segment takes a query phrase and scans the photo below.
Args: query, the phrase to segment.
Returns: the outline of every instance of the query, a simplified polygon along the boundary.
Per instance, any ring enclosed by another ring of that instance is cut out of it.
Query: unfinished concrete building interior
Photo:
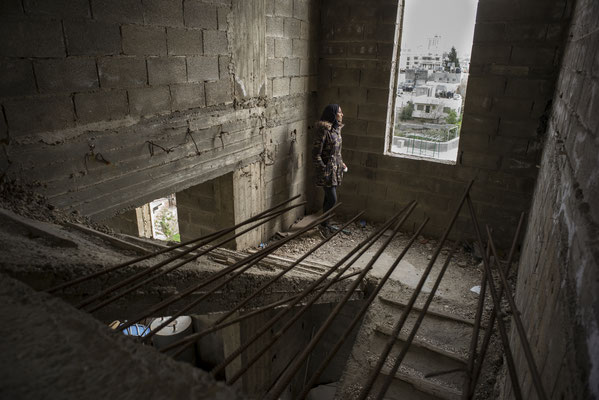
[[[405,0],[3,0],[0,4],[0,171],[2,364],[0,398],[146,398],[470,399],[599,399],[599,2],[595,0],[479,0],[457,159],[453,164],[390,153]],[[330,102],[343,107],[343,159],[349,169],[338,189],[339,203],[330,213],[320,214],[323,194],[314,184],[311,152],[319,113]],[[169,206],[176,204],[180,242],[155,240],[148,227],[152,201],[169,196]],[[317,225],[331,217],[339,229],[323,236]]]

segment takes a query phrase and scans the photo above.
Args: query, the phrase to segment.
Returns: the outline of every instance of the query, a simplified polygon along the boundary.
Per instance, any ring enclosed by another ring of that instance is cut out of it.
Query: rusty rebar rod
[[[186,311],[194,307],[210,295],[225,285],[233,279],[246,271],[258,262],[258,260],[237,271],[229,278],[206,293],[199,298],[184,307],[172,316],[168,318],[160,325],[142,339],[146,342],[159,331],[170,323],[175,319]],[[304,257],[293,263],[282,271],[260,288],[242,302],[241,306],[246,304],[268,286],[273,283],[288,272],[294,267],[331,239],[333,236],[330,237],[323,240],[304,255]],[[286,243],[296,237],[306,232],[322,222],[326,219],[318,219],[293,235],[289,236],[284,243]],[[229,312],[228,315],[232,315],[235,311],[242,307],[238,306]],[[363,213],[361,213],[345,225],[345,227],[359,217]],[[223,321],[220,318],[216,323],[217,324]],[[278,243],[279,247],[282,245]]]
[[[340,276],[380,238],[384,232],[402,212],[406,210],[408,205],[398,212],[388,221],[384,224],[376,231],[366,238],[356,246],[347,254],[324,274],[301,292],[299,297],[290,304],[289,310],[302,299],[313,292],[312,291],[333,273],[338,270],[340,266],[350,260],[347,266],[337,273],[336,277]],[[288,310],[282,310],[267,322],[263,328],[252,336],[246,343],[235,350],[222,362],[211,371],[212,375],[217,375],[223,371],[227,365],[235,359],[253,343],[258,339],[280,319],[287,314]],[[317,293],[318,298],[323,293],[320,289]],[[352,260],[349,259],[356,255]]]
[[[325,244],[329,242],[333,238],[354,222],[361,216],[363,215],[365,211],[361,211],[354,217],[346,223],[339,229],[312,248],[289,266],[263,284],[253,293],[247,297],[226,314],[217,320],[214,324],[219,324],[225,320],[236,311],[244,306],[264,290],[278,280],[288,272]]]
[[[395,361],[393,366],[389,374],[384,381],[383,385],[376,399],[378,400],[382,400],[399,368],[409,349],[432,301],[451,260],[461,240],[459,238],[454,244],[445,262],[442,267],[428,296],[426,302],[412,328],[410,334],[407,339]],[[394,342],[397,336],[393,336]]]
[[[246,264],[254,265],[262,259],[289,241],[311,229],[317,224],[327,220],[333,216],[328,214],[331,213],[342,203],[337,203],[336,205],[311,224],[299,231],[277,242],[271,246],[265,248],[258,252],[247,257],[201,281],[201,282],[188,288],[181,293],[174,295],[167,299],[153,306],[141,313],[132,320],[124,324],[120,329],[125,329],[134,323],[186,297],[203,287],[240,268]],[[212,290],[201,297],[202,300],[215,290]],[[230,280],[229,278],[226,282]]]
[[[496,312],[494,306],[491,312],[487,330],[485,334],[477,362],[472,375],[472,379],[469,390],[469,396],[472,397],[474,393],[482,367],[492,334],[496,317]],[[524,211],[521,215],[512,243],[507,260],[506,270],[506,274],[509,274],[521,230],[524,220],[525,215]],[[501,299],[503,295],[503,287],[501,287],[499,291],[499,298]]]
[[[514,391],[514,395],[517,400],[522,400],[522,395],[515,367],[507,333],[507,330],[501,315],[500,316],[501,310],[500,299],[494,285],[492,273],[490,266],[487,259],[483,257],[483,262],[488,279],[488,285],[494,305],[496,313],[500,336],[504,349],[508,370]],[[478,222],[472,201],[468,195],[467,202],[468,207],[475,230],[478,242],[481,249],[483,248],[483,241]]]
[[[48,294],[77,284],[97,277],[105,274],[153,257],[188,245],[200,241],[206,241],[207,244],[214,239],[211,238],[221,234],[230,232],[241,226],[254,221],[282,206],[300,197],[302,195],[297,195],[276,205],[238,224],[234,227],[222,230],[197,238],[186,241],[176,245],[171,246],[153,253],[130,260],[104,270],[95,272],[91,274],[80,277],[45,290]],[[304,204],[307,202],[301,202]]]
[[[270,390],[264,398],[266,400],[274,400],[278,399],[292,379],[324,335],[326,331],[343,308],[348,302],[354,291],[370,271],[375,263],[394,238],[401,226],[416,206],[415,202],[402,219],[398,221],[391,234],[383,243],[364,268],[358,278],[354,281],[345,295],[335,306],[312,339],[304,349],[301,355],[294,360],[292,365],[282,377],[278,381],[271,391]],[[392,266],[396,267],[407,251],[406,249]],[[408,244],[412,244],[416,237],[416,234]]]
[[[532,377],[533,385],[540,400],[545,400],[547,399],[535,361],[530,346],[519,312],[514,299],[505,273],[501,265],[498,265],[497,269],[501,284],[502,284],[505,291],[507,300],[511,310],[512,316],[516,326],[516,330],[520,339],[524,354]],[[486,226],[487,235],[494,256],[497,260],[497,252],[488,226]]]
[[[468,362],[467,362],[465,378],[463,384],[462,395],[462,399],[466,400],[470,399],[470,390],[469,390],[471,383],[474,364],[476,357],[481,321],[483,313],[486,294],[487,277],[485,269],[483,270],[481,280],[479,296],[477,304],[477,308],[473,330],[470,345]],[[487,245],[486,255],[483,255],[489,259],[491,251],[490,245]]]
[[[472,179],[467,186],[457,207],[449,222],[447,227],[425,270],[412,294],[409,301],[402,313],[399,320],[394,327],[390,340],[388,340],[384,349],[375,367],[370,373],[366,383],[362,389],[358,398],[362,400],[366,399],[383,367],[386,359],[391,351],[397,336],[403,327],[420,293],[429,274],[454,224],[474,182]]]
[[[300,293],[269,304],[223,322],[217,325],[213,324],[214,325],[204,330],[185,337],[159,350],[162,352],[166,352],[175,348],[182,346],[182,348],[172,355],[175,357],[188,347],[198,340],[206,335],[217,331],[262,313],[283,305],[300,297]],[[335,284],[350,278],[359,274],[362,271],[356,271],[354,272],[337,278]],[[315,289],[318,290],[323,286],[320,286]]]
[[[328,352],[327,356],[317,368],[315,373],[311,377],[308,383],[304,384],[304,388],[302,392],[297,398],[302,399],[306,397],[311,389],[316,383],[317,379],[320,377],[347,339],[352,331],[365,314],[369,307],[376,298],[381,290],[397,267],[411,246],[430,219],[427,217],[419,227],[391,266],[362,306],[359,312],[354,317],[350,324],[341,335],[333,347]]]
[[[281,213],[276,213],[260,222],[245,229],[229,238],[226,238],[219,242],[202,251],[167,268],[151,276],[129,288],[107,299],[89,310],[90,313],[94,312],[100,309],[126,295],[164,275],[165,275],[179,268],[188,263],[197,259],[239,236],[240,236],[273,219],[276,218],[286,211],[281,210]],[[157,268],[165,265],[164,262],[147,270],[142,271],[137,274],[137,277],[143,277],[156,270]],[[135,275],[129,279],[134,282]]]
[[[75,307],[82,308],[100,299],[104,296],[148,275],[162,267],[174,261],[181,259],[176,265],[172,266],[150,278],[143,281],[139,284],[120,293],[108,299],[97,306],[95,306],[88,312],[94,312],[120,298],[141,286],[192,261],[204,255],[230,241],[281,215],[286,212],[301,205],[300,204],[284,208],[268,215],[265,219],[235,234],[231,237],[226,237],[215,244],[185,259],[182,257],[200,248],[204,243],[197,244],[151,267],[138,272],[127,278],[85,299]],[[213,240],[217,239],[230,233],[225,230],[220,235],[216,236]],[[228,229],[232,231],[232,227]]]
[[[308,309],[308,308],[318,300],[332,284],[332,281],[322,289],[295,314],[289,320],[285,322],[285,325],[274,334],[268,344],[265,346],[258,352],[238,371],[229,379],[227,380],[227,384],[232,384],[247,372],[250,367],[260,359],[273,344],[281,338],[286,331],[290,329],[293,325]],[[350,290],[347,291],[351,296],[357,286],[361,282],[365,275],[363,271],[352,285]],[[352,264],[352,262],[342,269],[341,273],[345,272]],[[376,258],[377,258],[381,255],[378,251]],[[382,249],[387,245],[381,245]],[[358,260],[355,257],[353,261]]]

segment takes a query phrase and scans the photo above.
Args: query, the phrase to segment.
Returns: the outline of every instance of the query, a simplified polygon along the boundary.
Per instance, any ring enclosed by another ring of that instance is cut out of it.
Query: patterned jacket
[[[332,123],[324,121],[318,121],[316,124],[316,129],[312,152],[312,157],[316,173],[315,180],[317,186],[326,186],[328,187],[340,185],[343,177],[343,162],[341,154],[342,146],[341,127],[332,130]]]

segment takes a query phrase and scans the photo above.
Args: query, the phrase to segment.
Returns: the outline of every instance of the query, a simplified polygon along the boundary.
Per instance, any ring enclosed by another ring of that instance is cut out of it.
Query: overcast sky
[[[476,12],[478,0],[405,0],[405,6],[403,26],[402,48],[417,51],[419,45],[424,46],[422,50],[427,50],[427,38],[437,35],[442,36],[440,47],[440,51],[448,51],[455,45],[459,58],[471,53],[472,42]]]

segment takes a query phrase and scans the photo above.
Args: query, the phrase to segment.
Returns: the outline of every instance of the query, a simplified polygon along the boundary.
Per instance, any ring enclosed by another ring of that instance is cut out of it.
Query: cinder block
[[[366,130],[366,134],[369,136],[383,137],[385,136],[386,128],[386,122],[378,121],[368,121],[368,125]]]
[[[64,25],[68,55],[106,55],[119,54],[121,51],[121,39],[119,26],[115,24],[87,21],[65,21]]]
[[[220,7],[217,10],[218,30],[224,31],[228,30],[228,16],[230,12],[230,8]]]
[[[290,78],[286,77],[282,77],[284,78],[274,78],[272,81],[273,93],[273,97],[279,97],[289,95],[290,91]]]
[[[273,58],[275,57],[274,48],[275,48],[274,43],[274,38],[272,37],[266,37],[266,46],[267,58]]]
[[[165,28],[148,26],[124,25],[121,27],[122,35],[122,46],[124,54],[133,55],[167,55],[166,32]]]
[[[360,70],[354,69],[344,69],[334,68],[332,70],[331,81],[331,85],[340,87],[347,86],[354,87],[359,85],[360,81]]]
[[[0,75],[2,78],[0,81],[0,98],[14,96],[24,96],[33,94],[37,92],[32,62],[28,60],[12,59],[5,59],[0,61]]]
[[[508,115],[515,118],[529,116],[531,112],[533,104],[533,100],[524,98],[515,98],[502,97],[494,99],[492,109],[491,111],[500,115]]]
[[[168,26],[183,26],[183,2],[180,0],[176,1],[170,0],[142,0],[143,8],[144,20],[146,24]]]
[[[475,96],[496,96],[503,95],[506,88],[506,78],[503,76],[497,76],[490,75],[486,76],[479,77],[475,76],[470,76],[468,79],[468,85],[467,92],[468,96],[474,95]]]
[[[138,116],[147,116],[166,112],[170,111],[170,92],[168,86],[164,86],[160,87],[142,88],[128,90],[130,115]]]
[[[511,53],[510,64],[530,66],[555,66],[556,58],[556,51],[555,46],[545,48],[538,46],[534,47],[514,46]]]
[[[90,18],[90,6],[87,0],[48,1],[43,0],[23,0],[24,11],[29,15],[35,15],[72,18]]]
[[[283,37],[285,33],[284,26],[284,17],[277,17],[271,16],[273,17],[266,17],[266,35],[273,37]]]
[[[39,60],[34,63],[34,67],[40,92],[46,93],[71,92],[95,88],[99,86],[95,60],[92,58],[67,58],[56,60]]]
[[[285,58],[284,61],[284,75],[287,76],[298,76],[300,72],[300,59],[298,58]]]
[[[478,153],[470,151],[465,151],[461,154],[460,161],[461,161],[460,165],[467,167],[473,167],[482,169],[495,170],[499,170],[501,163],[501,157],[484,153]]]
[[[284,36],[288,38],[300,38],[301,32],[301,21],[297,19],[293,18],[284,18]]]
[[[275,0],[274,9],[274,13],[276,16],[289,17],[293,17],[293,0]]]
[[[372,70],[362,70],[360,76],[360,87],[377,88],[388,88],[389,86],[390,74],[382,73],[380,71]]]
[[[296,94],[303,93],[307,90],[305,90],[305,85],[306,79],[303,77],[293,77],[291,78],[290,87],[290,94]]]
[[[100,86],[104,88],[124,88],[142,86],[146,85],[148,80],[145,60],[140,58],[126,57],[106,57],[98,60],[98,67],[100,82]]]
[[[118,91],[107,91],[88,93],[79,93],[75,95],[75,105],[78,121],[85,123],[110,120],[116,120],[124,118],[128,111],[127,95],[125,91]]]
[[[377,121],[385,121],[387,114],[387,106],[378,104],[360,104],[358,107],[358,118],[362,120]]]
[[[281,77],[284,73],[284,62],[282,59],[272,58],[274,59],[269,59],[267,60],[266,71],[267,78]]]
[[[301,20],[306,21],[310,20],[310,0],[293,0],[293,17]]]
[[[505,40],[509,42],[532,42],[536,41],[539,42],[545,40],[547,33],[547,23],[544,21],[535,22],[531,21],[525,22],[512,22],[505,25]]]
[[[4,39],[0,41],[0,55],[8,57],[65,57],[66,53],[63,40],[62,25],[60,21],[48,20],[50,21],[41,20],[33,22],[13,20],[4,20],[0,25],[0,37]]]
[[[206,96],[206,104],[210,106],[218,104],[228,103],[232,102],[231,84],[229,79],[223,79],[216,81],[212,82],[208,82],[205,84]]]
[[[187,66],[188,80],[191,82],[198,82],[212,80],[219,80],[219,62],[217,56],[193,56],[191,57],[187,57]]]
[[[203,53],[202,36],[202,32],[199,30],[176,28],[167,28],[167,39],[168,55],[200,55]]]
[[[225,55],[229,54],[228,46],[227,33],[223,31],[209,31],[207,30],[203,32],[204,54],[209,55]]]
[[[505,22],[477,22],[475,25],[475,30],[473,42],[476,44],[488,42],[501,42],[505,40]]]
[[[317,58],[311,58],[307,59],[300,59],[300,75],[313,75],[317,74],[318,70],[317,69]]]
[[[463,119],[462,128],[462,132],[484,132],[488,134],[493,134],[498,131],[499,123],[499,118],[495,116],[486,116],[476,115],[466,112],[465,113]]]
[[[94,19],[107,22],[132,23],[143,23],[143,14],[142,3],[138,0],[91,0],[91,6],[93,11]]]
[[[363,24],[359,24],[353,23],[354,24],[340,25],[335,25],[332,34],[332,39],[336,41],[359,42],[364,40],[364,32],[365,32]],[[393,37],[392,35],[391,41],[392,43]]]
[[[382,105],[387,105],[389,101],[389,90],[383,89],[369,88],[368,91],[366,100],[368,103]]]
[[[74,126],[75,119],[73,103],[69,95],[63,96],[37,97],[37,98],[7,102],[4,105],[7,121],[11,134],[18,135],[24,133],[51,131]]]
[[[379,53],[379,45],[370,43],[363,43],[359,44],[351,44],[347,45],[347,52],[348,56],[355,58],[377,58]]]
[[[307,58],[309,55],[309,43],[307,40],[299,39],[293,39],[292,44],[292,54],[294,57]]]
[[[376,24],[365,24],[364,29],[364,36],[365,40],[373,40],[378,42],[382,42],[393,43],[395,35],[396,24],[386,24],[378,23]]]
[[[231,63],[231,58],[228,56],[219,56],[219,79],[228,79],[230,75],[229,67]]]
[[[475,65],[486,64],[508,64],[510,57],[511,49],[511,45],[490,45],[486,44],[484,45],[474,44],[472,50],[472,54],[471,63]]]
[[[218,30],[217,8],[215,6],[206,4],[198,0],[186,0],[184,5],[185,25],[189,27],[206,29],[211,30]]]
[[[149,85],[160,85],[178,83],[183,83],[187,81],[186,64],[185,57],[179,56],[174,57],[170,57],[150,58],[147,60]]]
[[[205,107],[206,103],[205,100],[204,83],[186,83],[188,84],[175,85],[171,85],[172,111],[178,111],[195,108]]]
[[[267,16],[271,16],[274,15],[274,0],[265,0],[265,13]]]
[[[274,38],[274,56],[278,58],[291,57],[293,53],[292,48],[292,39],[282,38]]]

